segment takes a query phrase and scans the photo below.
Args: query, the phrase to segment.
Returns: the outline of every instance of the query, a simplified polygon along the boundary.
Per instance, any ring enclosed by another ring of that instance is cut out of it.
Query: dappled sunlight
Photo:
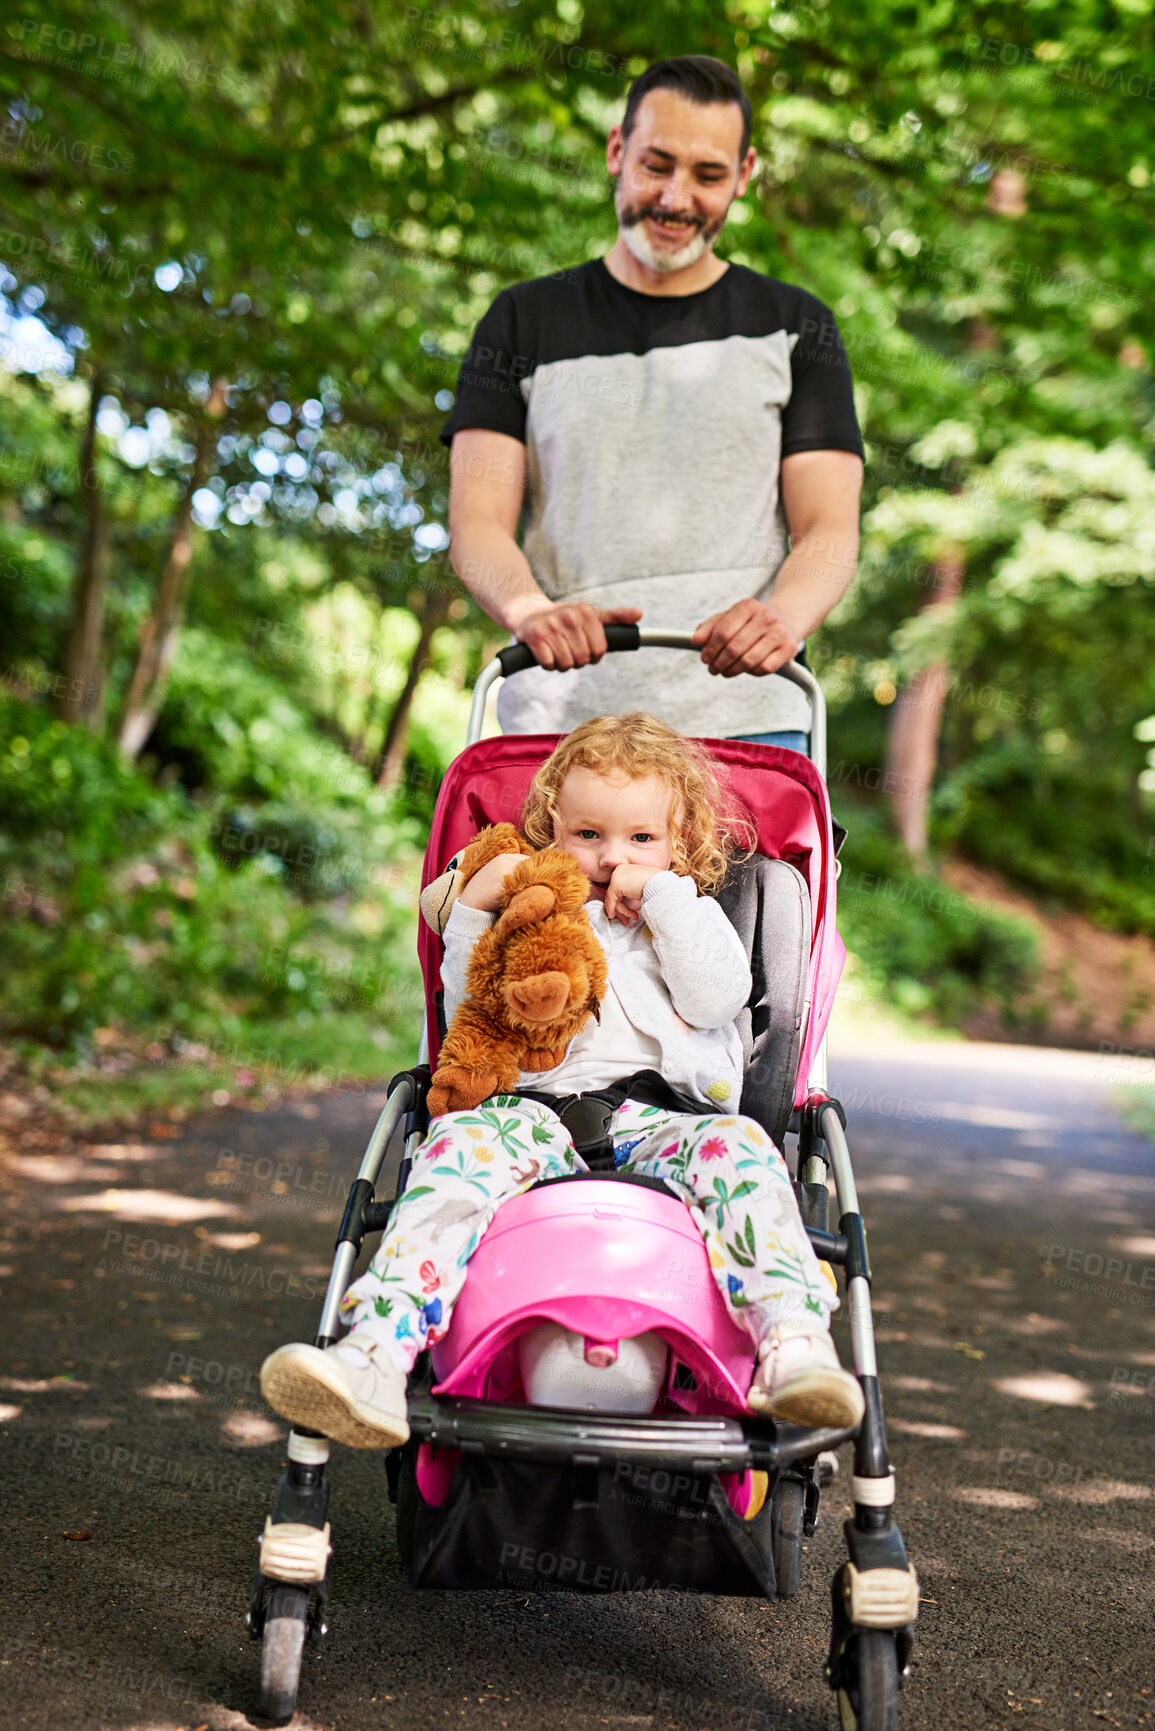
[[[37,1183],[60,1184],[109,1180],[120,1176],[114,1166],[102,1166],[94,1162],[69,1156],[11,1156],[5,1163],[8,1169]]]
[[[892,1417],[887,1420],[887,1429],[903,1434],[907,1434],[933,1440],[964,1440],[967,1433],[956,1427],[948,1424],[906,1420]]]
[[[975,1506],[1014,1510],[1032,1510],[1038,1507],[1038,1499],[1025,1493],[1016,1492],[990,1487],[966,1487],[957,1489],[952,1494],[954,1499]]]
[[[883,1375],[882,1380],[889,1388],[908,1392],[952,1394],[954,1390],[952,1386],[923,1377],[903,1375],[897,1376]]]
[[[910,1191],[915,1188],[913,1179],[905,1174],[885,1173],[858,1178],[857,1183],[860,1190],[884,1193],[901,1193]]]
[[[875,1340],[880,1344],[900,1344],[930,1350],[952,1350],[952,1342],[944,1337],[933,1333],[920,1331],[914,1332],[899,1329],[875,1330]]]
[[[283,1441],[287,1434],[286,1427],[257,1414],[240,1411],[230,1415],[221,1428],[222,1434],[237,1447],[263,1447],[273,1443]]]
[[[1028,1112],[1004,1106],[968,1103],[953,1101],[938,1102],[938,1108],[943,1118],[986,1128],[1024,1130],[1061,1130],[1067,1127],[1064,1119]]]
[[[1155,1235],[1147,1234],[1138,1234],[1120,1238],[1114,1238],[1109,1241],[1112,1247],[1120,1250],[1128,1255],[1137,1256],[1155,1256]]]
[[[1060,1331],[1068,1331],[1071,1325],[1066,1321],[1041,1315],[1036,1313],[1029,1313],[1026,1317],[1006,1322],[1005,1326],[1014,1331],[1029,1336],[1038,1336]]]
[[[1149,1485],[1106,1479],[1093,1479],[1073,1484],[1048,1487],[1048,1494],[1069,1502],[1091,1506],[1099,1506],[1116,1501],[1138,1501],[1150,1499],[1155,1494]]]
[[[1062,1406],[1092,1406],[1092,1390],[1089,1384],[1065,1373],[1041,1371],[1012,1377],[992,1380],[991,1386],[999,1392],[1014,1398]]]
[[[159,1144],[105,1144],[90,1146],[87,1151],[92,1158],[121,1163],[128,1163],[149,1161],[162,1157],[171,1151],[163,1149]]]
[[[195,1235],[202,1242],[230,1252],[254,1247],[261,1242],[262,1234],[256,1231],[246,1232],[212,1232],[202,1228],[198,1228]]]
[[[63,1211],[104,1213],[126,1221],[175,1225],[208,1217],[237,1217],[241,1211],[231,1204],[155,1190],[138,1190],[110,1189],[90,1195],[63,1199],[58,1205]]]
[[[91,1387],[90,1383],[62,1375],[46,1379],[32,1379],[13,1377],[0,1377],[0,1388],[19,1393],[40,1393],[61,1391],[76,1392],[87,1392]]]
[[[1006,1176],[1028,1179],[1043,1179],[1047,1174],[1047,1168],[1040,1163],[1013,1159],[1001,1159],[993,1163],[995,1171]]]
[[[23,1409],[18,1405],[0,1405],[0,1423],[5,1423],[14,1420],[19,1417]]]
[[[135,1392],[142,1398],[165,1401],[197,1401],[203,1398],[200,1392],[185,1384],[177,1382],[159,1382],[139,1389]]]

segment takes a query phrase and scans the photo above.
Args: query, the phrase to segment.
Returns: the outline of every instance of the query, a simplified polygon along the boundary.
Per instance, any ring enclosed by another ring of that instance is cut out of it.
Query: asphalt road
[[[1151,1602],[1155,1454],[1155,1151],[1111,1115],[1107,1090],[1127,1069],[1093,1057],[1009,1048],[893,1048],[836,1054],[831,1081],[846,1102],[872,1253],[884,1394],[899,1489],[897,1515],[924,1594],[914,1668],[903,1698],[903,1727],[1141,1725],[1155,1713]],[[312,1334],[339,1208],[380,1097],[343,1095],[264,1114],[218,1112],[171,1139],[22,1154],[0,1170],[10,1207],[3,1246],[4,1617],[0,1643],[0,1727],[215,1731],[250,1724],[258,1656],[241,1629],[259,1533],[281,1465],[284,1428],[262,1408],[254,1373],[271,1345]],[[380,1457],[339,1451],[332,1465],[335,1580],[328,1640],[305,1658],[298,1727],[587,1731],[603,1726],[708,1731],[835,1727],[838,1714],[821,1678],[849,1461],[845,1450],[794,1600],[777,1604],[666,1593],[631,1596],[413,1593],[400,1580]]]

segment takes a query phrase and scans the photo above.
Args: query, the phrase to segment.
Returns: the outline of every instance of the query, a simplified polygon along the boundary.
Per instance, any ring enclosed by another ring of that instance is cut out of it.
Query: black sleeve
[[[782,411],[782,456],[823,449],[845,450],[863,456],[863,446],[855,413],[850,365],[834,316],[822,302],[809,295],[803,297],[799,315],[799,336],[791,356],[792,383],[791,398]]]
[[[519,337],[518,307],[514,294],[508,289],[502,291],[482,318],[462,363],[453,409],[439,435],[441,443],[449,446],[456,431],[474,428],[502,432],[525,442],[527,410],[520,383],[533,369],[534,362]]]

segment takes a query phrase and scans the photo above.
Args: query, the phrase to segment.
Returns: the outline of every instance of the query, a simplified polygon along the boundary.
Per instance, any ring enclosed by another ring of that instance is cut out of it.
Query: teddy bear
[[[476,941],[467,972],[467,997],[458,1008],[444,1040],[428,1096],[430,1116],[470,1109],[494,1093],[515,1091],[519,1073],[551,1070],[561,1062],[571,1038],[598,1012],[607,987],[606,957],[583,909],[589,894],[589,881],[572,855],[552,848],[536,853],[510,824],[499,824],[482,831],[442,876],[421,893],[422,913],[437,932],[442,933],[452,905],[472,876],[498,854],[518,852],[525,857],[507,875],[500,894],[497,922]]]

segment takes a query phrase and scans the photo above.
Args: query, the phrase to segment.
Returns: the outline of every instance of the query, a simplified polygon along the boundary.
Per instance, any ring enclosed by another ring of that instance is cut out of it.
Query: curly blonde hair
[[[671,816],[672,871],[692,878],[701,894],[716,894],[733,859],[747,857],[756,849],[756,829],[727,784],[724,769],[708,752],[653,716],[637,712],[621,716],[603,716],[585,722],[564,738],[533,777],[522,812],[522,830],[536,848],[553,845],[558,814],[557,796],[570,770],[583,767],[603,776],[620,775],[632,780],[659,779],[674,795]]]

